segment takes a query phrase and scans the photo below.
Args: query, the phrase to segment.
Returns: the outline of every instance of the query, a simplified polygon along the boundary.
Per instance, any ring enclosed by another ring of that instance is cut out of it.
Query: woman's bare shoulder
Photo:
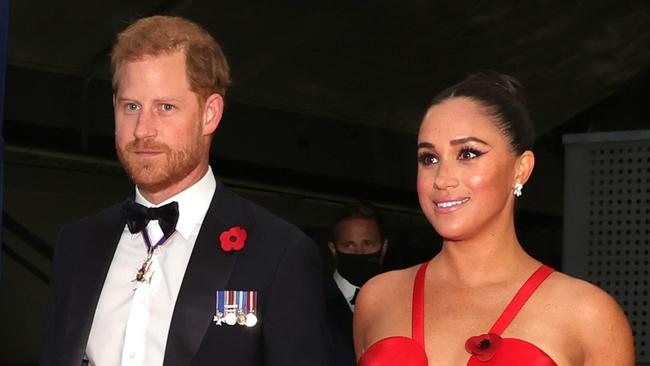
[[[415,266],[404,269],[389,271],[378,275],[370,279],[360,290],[358,298],[362,301],[380,302],[387,297],[394,299],[397,294],[407,293],[405,292],[411,293],[416,272],[419,266]]]
[[[589,312],[583,316],[589,316],[590,311],[593,309],[599,312],[609,308],[620,309],[619,305],[613,297],[601,288],[589,282],[566,274],[561,272],[555,272],[548,280],[549,284],[548,289],[551,293],[556,301],[572,308],[576,309],[578,308]]]
[[[632,333],[627,319],[621,307],[613,297],[601,288],[587,281],[573,277],[556,271],[548,280],[547,293],[561,312],[560,316],[567,329],[578,338],[585,352],[585,360],[598,360],[597,364],[603,364],[632,365],[634,357]],[[588,361],[584,364],[593,364]]]
[[[396,299],[407,299],[410,301],[415,274],[418,267],[414,266],[406,269],[390,271],[383,273],[372,278],[363,285],[357,297],[355,305],[355,320],[363,323],[365,319],[376,319],[383,312],[391,313],[391,306],[401,306],[401,301],[396,301]]]
[[[413,283],[418,266],[405,269],[386,272],[371,278],[361,289],[355,302],[354,321],[353,325],[355,348],[357,355],[361,355],[369,345],[379,339],[392,334],[399,334],[409,330],[398,329],[402,324],[411,324],[403,319],[395,319],[396,316],[408,314],[402,311],[395,311],[394,307],[404,307],[406,302],[410,305],[412,294]]]

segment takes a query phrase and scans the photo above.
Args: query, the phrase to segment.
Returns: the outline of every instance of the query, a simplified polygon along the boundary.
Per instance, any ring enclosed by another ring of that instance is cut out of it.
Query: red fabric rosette
[[[496,352],[497,347],[502,343],[502,339],[499,335],[492,333],[471,337],[466,341],[465,346],[466,350],[470,353],[474,355],[478,360],[483,361],[487,361],[493,358]]]
[[[240,227],[236,226],[231,228],[228,230],[221,233],[219,238],[222,249],[227,252],[234,250],[238,251],[245,247],[245,241],[247,237],[247,233],[246,230]]]

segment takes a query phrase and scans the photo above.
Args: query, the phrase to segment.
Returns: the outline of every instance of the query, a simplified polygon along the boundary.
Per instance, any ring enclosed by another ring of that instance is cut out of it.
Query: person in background
[[[216,179],[209,164],[211,141],[223,114],[224,98],[229,81],[229,67],[220,47],[208,32],[193,22],[178,17],[155,16],[139,19],[119,34],[111,56],[113,78],[116,150],[121,163],[135,185],[134,197],[66,227],[61,231],[56,244],[49,303],[45,326],[41,365],[159,366],[164,365],[298,365],[309,366],[329,364],[329,342],[323,302],[321,261],[316,245],[294,226],[233,193]]]
[[[512,77],[492,71],[472,73],[461,82],[441,92],[429,107],[419,129],[417,149],[417,190],[422,211],[443,240],[442,251],[429,262],[403,270],[387,272],[375,277],[366,283],[357,297],[354,320],[354,340],[360,366],[400,365],[405,366],[450,365],[491,366],[612,365],[634,366],[634,354],[632,332],[623,311],[612,297],[594,285],[553,270],[530,256],[524,251],[516,235],[514,220],[515,201],[522,195],[535,163],[532,147],[535,137],[522,85]]]
[[[335,282],[347,301],[351,310],[354,311],[355,297],[360,287],[368,280],[381,272],[383,258],[386,253],[388,242],[382,229],[381,220],[375,209],[368,204],[356,203],[347,206],[344,214],[337,219],[332,230],[332,240],[327,244],[335,260],[335,270],[333,275]]]
[[[360,287],[373,276],[381,273],[383,259],[388,246],[388,240],[385,236],[380,217],[376,211],[371,205],[362,203],[353,203],[346,206],[343,213],[335,222],[332,229],[331,241],[327,244],[335,260],[335,269],[333,275],[333,281],[325,281],[325,294],[329,325],[333,336],[334,352],[334,365],[356,365],[354,353],[352,335],[352,317],[355,307],[355,300]]]

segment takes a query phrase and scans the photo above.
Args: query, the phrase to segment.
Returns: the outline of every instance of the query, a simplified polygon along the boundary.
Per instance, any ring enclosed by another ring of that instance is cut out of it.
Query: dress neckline
[[[555,270],[543,264],[525,281],[500,316],[493,325],[488,333],[492,334],[501,335],[542,282]],[[412,338],[424,348],[424,313],[425,285],[426,270],[428,266],[428,262],[424,262],[418,269],[415,280],[413,289],[412,310]]]
[[[531,275],[518,291],[488,333],[469,338],[464,346],[471,355],[466,366],[505,365],[527,365],[532,360],[537,365],[553,366],[557,365],[548,354],[535,345],[525,340],[514,338],[501,338],[500,334],[504,331],[538,287],[554,270],[549,267],[542,265]],[[365,366],[392,365],[396,364],[414,366],[426,366],[428,362],[424,341],[424,314],[425,276],[428,263],[424,263],[418,268],[413,285],[412,303],[411,310],[412,322],[411,337],[403,336],[393,336],[381,339],[370,346],[361,356],[358,365]]]

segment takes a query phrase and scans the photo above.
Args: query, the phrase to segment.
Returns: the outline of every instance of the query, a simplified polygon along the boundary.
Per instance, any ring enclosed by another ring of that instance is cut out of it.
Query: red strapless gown
[[[536,289],[554,271],[549,267],[542,265],[523,285],[488,333],[469,338],[465,345],[466,350],[472,354],[467,364],[469,366],[555,366],[556,364],[546,353],[536,346],[524,340],[513,338],[501,338],[501,335]],[[416,275],[413,292],[412,309],[412,337],[397,336],[385,338],[373,344],[362,356],[359,360],[359,366],[386,366],[390,365],[409,366],[428,366],[428,361],[424,346],[424,282],[427,263],[420,266]]]

